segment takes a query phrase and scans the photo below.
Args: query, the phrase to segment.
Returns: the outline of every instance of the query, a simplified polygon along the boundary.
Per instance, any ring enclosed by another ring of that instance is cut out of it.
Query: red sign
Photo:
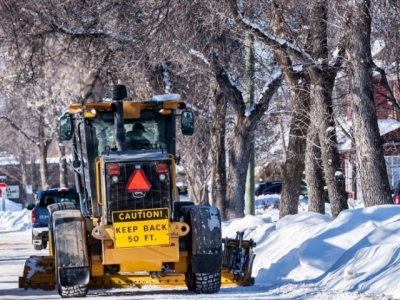
[[[151,184],[148,180],[145,174],[142,169],[136,169],[130,177],[127,183],[126,187],[129,192],[147,192],[151,189]]]
[[[7,184],[3,182],[0,182],[0,195],[1,199],[3,196],[2,190],[3,192],[3,190],[7,191]],[[6,193],[5,194],[6,196]]]

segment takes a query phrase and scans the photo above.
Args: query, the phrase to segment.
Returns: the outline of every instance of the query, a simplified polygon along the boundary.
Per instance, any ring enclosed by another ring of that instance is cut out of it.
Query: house
[[[400,180],[400,109],[395,106],[387,97],[388,93],[384,86],[381,83],[379,74],[374,79],[374,97],[376,105],[376,111],[381,141],[383,148],[390,184],[392,188],[397,181]],[[344,133],[351,128],[351,112],[348,107],[347,114],[347,120],[340,122],[338,133],[339,152],[341,158],[346,180],[346,189],[349,198],[358,199],[362,199],[362,194],[360,178],[356,165],[356,154],[354,146],[350,138]],[[399,90],[395,81],[391,81],[391,88],[396,99],[400,99]]]

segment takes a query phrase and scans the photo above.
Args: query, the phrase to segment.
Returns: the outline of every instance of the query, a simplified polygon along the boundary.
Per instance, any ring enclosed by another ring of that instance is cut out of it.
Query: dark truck
[[[48,234],[49,212],[47,206],[51,204],[58,203],[70,202],[74,203],[77,208],[79,208],[79,195],[75,188],[56,188],[52,189],[46,190],[41,191],[37,194],[35,203],[32,209],[31,219],[32,227],[32,242],[35,250],[41,250],[47,248],[48,240]]]

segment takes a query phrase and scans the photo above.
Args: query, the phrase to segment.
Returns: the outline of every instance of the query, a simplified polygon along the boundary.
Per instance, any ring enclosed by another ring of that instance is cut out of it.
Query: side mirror
[[[192,135],[194,131],[194,116],[192,112],[190,111],[183,111],[181,115],[181,131],[183,135]]]
[[[32,210],[34,208],[35,204],[29,204],[27,207],[28,210]]]
[[[73,132],[73,127],[72,118],[70,114],[66,114],[61,117],[60,118],[60,138],[62,141],[69,140],[72,138]]]

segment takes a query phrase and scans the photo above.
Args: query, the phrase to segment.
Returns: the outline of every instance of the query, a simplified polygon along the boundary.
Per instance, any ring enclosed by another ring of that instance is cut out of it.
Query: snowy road
[[[275,287],[261,285],[257,285],[250,287],[224,288],[218,294],[210,295],[202,295],[194,294],[183,289],[165,290],[161,290],[155,287],[148,287],[141,289],[134,288],[130,289],[94,290],[89,291],[87,298],[102,299],[189,299],[241,299],[245,300],[268,299],[343,299],[349,300],[356,299],[382,299],[354,293],[346,293],[330,291],[324,291],[313,285],[307,285],[291,284]],[[31,244],[30,230],[16,232],[0,232],[0,268],[2,271],[0,274],[0,299],[60,299],[60,296],[54,291],[30,290],[18,289],[18,277],[22,275],[24,262],[31,255],[48,255],[48,250],[35,251]]]

